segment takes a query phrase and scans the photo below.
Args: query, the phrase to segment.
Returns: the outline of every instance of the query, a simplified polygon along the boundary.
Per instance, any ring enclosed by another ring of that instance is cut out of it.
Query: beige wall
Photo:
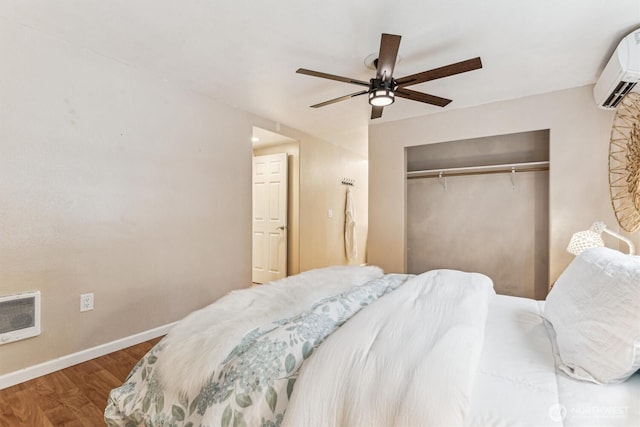
[[[573,257],[564,250],[573,232],[586,229],[596,220],[604,220],[612,230],[619,230],[609,201],[608,182],[608,143],[613,113],[596,108],[589,86],[452,111],[400,121],[369,126],[369,135],[369,263],[379,265],[389,272],[404,272],[406,267],[405,147],[440,142],[543,129],[550,129],[549,215],[550,225],[550,283],[555,280]],[[636,243],[640,242],[639,232],[631,236]],[[617,243],[605,237],[607,244],[615,247]]]
[[[9,372],[172,322],[232,290],[250,284],[251,133],[255,118],[123,64],[74,47],[30,29],[5,21],[0,28],[0,229],[0,295],[38,289],[42,291],[42,334],[35,338],[0,346],[0,374]],[[88,292],[95,293],[95,311],[79,313],[79,295]]]
[[[349,263],[346,257],[344,240],[345,207],[346,187],[340,183],[343,178],[355,179],[353,190],[356,214],[356,230],[358,249],[358,258],[350,264],[363,264],[366,259],[366,239],[368,227],[368,215],[367,208],[368,198],[367,169],[368,164],[365,157],[327,142],[311,138],[304,138],[300,145],[300,271],[332,265]],[[328,218],[328,209],[333,210],[333,218]]]
[[[496,293],[531,298],[545,299],[547,292],[548,282],[548,171],[517,172],[515,189],[511,185],[510,173],[455,176],[447,178],[446,192],[437,178],[411,179],[407,181],[407,273],[417,273],[440,268],[448,268],[482,273],[492,278]]]
[[[288,184],[288,214],[287,237],[287,274],[292,275],[300,273],[299,258],[299,178],[300,174],[299,165],[299,145],[296,141],[295,143],[285,143],[256,148],[252,151],[256,156],[283,153],[287,153],[288,159],[288,175],[289,179]]]
[[[32,290],[42,290],[42,335],[0,347],[0,375],[168,324],[222,296],[230,290],[247,286],[251,279],[251,137],[253,125],[280,133],[281,125],[223,105],[173,83],[26,28],[8,23],[0,29],[0,94],[0,296]],[[367,222],[366,158],[282,125],[282,133],[299,141],[312,164],[304,175],[307,219],[299,229],[312,242],[299,250],[299,270],[344,262],[344,188],[338,181],[344,176],[356,179],[360,262],[364,261]],[[79,295],[90,292],[95,294],[95,310],[79,313]],[[335,209],[334,219],[326,219],[327,208]],[[325,215],[310,217],[316,209]]]

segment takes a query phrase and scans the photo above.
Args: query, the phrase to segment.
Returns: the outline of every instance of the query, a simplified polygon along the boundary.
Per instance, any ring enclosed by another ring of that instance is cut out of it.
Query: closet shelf
[[[406,173],[407,179],[427,178],[434,177],[446,177],[468,175],[523,172],[543,171],[549,169],[549,161],[539,161],[537,162],[531,162],[476,166],[449,168],[409,171]]]

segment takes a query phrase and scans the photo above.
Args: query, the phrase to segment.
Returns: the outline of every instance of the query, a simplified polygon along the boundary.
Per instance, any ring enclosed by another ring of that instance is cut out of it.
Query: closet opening
[[[434,269],[445,268],[482,273],[492,278],[496,293],[544,300],[548,291],[549,281],[549,129],[512,134],[436,143],[406,148],[407,233],[406,252],[408,273],[419,273]]]

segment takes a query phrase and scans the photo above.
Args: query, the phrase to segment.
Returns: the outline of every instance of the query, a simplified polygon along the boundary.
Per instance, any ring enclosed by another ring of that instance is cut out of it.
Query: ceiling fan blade
[[[396,80],[399,87],[413,85],[445,77],[482,68],[482,64],[480,56],[471,59],[430,70],[404,77]]]
[[[441,107],[444,107],[449,104],[452,100],[420,92],[419,92],[404,88],[398,88],[395,92],[395,96],[411,100],[425,103]]]
[[[330,100],[310,106],[312,108],[318,108],[345,100],[361,95],[368,93],[368,91],[361,91],[359,92],[358,92],[347,95]]]
[[[389,80],[392,78],[393,72],[397,58],[401,37],[402,36],[383,33],[381,39],[380,48],[377,63],[377,69],[376,78],[380,79],[385,78],[385,80]]]
[[[381,118],[380,117],[382,116],[383,108],[385,107],[379,106],[372,106],[371,115],[371,119]]]
[[[295,72],[297,73],[317,77],[338,81],[348,83],[369,87],[369,82],[366,82],[359,80],[330,74],[311,70],[300,68]]]

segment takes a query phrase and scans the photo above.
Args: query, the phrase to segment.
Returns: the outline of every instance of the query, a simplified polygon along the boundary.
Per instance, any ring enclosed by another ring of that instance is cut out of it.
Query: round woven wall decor
[[[609,181],[611,200],[618,222],[623,229],[629,232],[633,232],[640,229],[640,93],[631,92],[624,99],[618,107],[614,119],[611,132],[609,151]]]

